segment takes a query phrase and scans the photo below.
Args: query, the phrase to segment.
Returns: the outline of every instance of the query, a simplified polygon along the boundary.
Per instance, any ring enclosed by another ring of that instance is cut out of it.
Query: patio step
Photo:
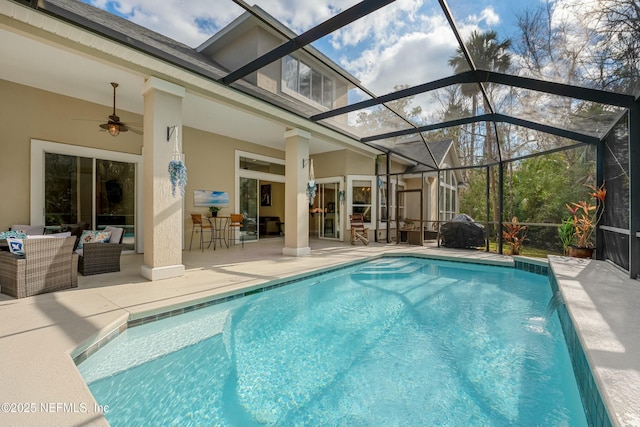
[[[350,277],[357,279],[368,279],[384,277],[398,277],[411,276],[422,268],[422,265],[410,260],[398,259],[394,259],[392,260],[385,260],[373,263],[370,264],[352,273]]]

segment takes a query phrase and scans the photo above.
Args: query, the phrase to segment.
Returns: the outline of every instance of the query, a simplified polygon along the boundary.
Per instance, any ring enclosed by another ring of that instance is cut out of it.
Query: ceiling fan
[[[119,83],[111,82],[113,89],[113,111],[112,115],[108,115],[109,119],[107,123],[100,124],[99,127],[103,129],[108,131],[110,135],[114,136],[118,136],[122,132],[126,132],[130,130],[135,133],[140,135],[143,133],[141,131],[130,127],[127,124],[120,122],[120,118],[116,114],[116,89],[119,85],[117,84]]]

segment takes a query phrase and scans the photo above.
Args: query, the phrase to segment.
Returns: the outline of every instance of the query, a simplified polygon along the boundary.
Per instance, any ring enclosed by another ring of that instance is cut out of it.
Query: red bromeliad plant
[[[578,247],[585,248],[590,246],[594,229],[601,217],[604,210],[604,202],[606,195],[606,190],[604,182],[600,187],[586,185],[593,191],[590,193],[591,199],[586,201],[580,201],[576,203],[566,204],[567,208],[573,216],[574,234],[574,238]]]
[[[520,255],[520,250],[525,240],[527,240],[526,235],[527,227],[519,224],[518,222],[518,218],[514,216],[511,221],[511,223],[505,223],[504,226],[503,237],[506,241],[511,247],[511,255]]]

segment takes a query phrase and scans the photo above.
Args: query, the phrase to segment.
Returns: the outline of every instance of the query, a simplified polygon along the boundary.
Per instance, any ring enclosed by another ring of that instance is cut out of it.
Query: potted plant
[[[572,203],[565,205],[572,215],[571,219],[574,229],[573,237],[576,245],[569,245],[568,250],[569,256],[585,258],[591,258],[594,250],[592,243],[593,232],[601,217],[604,210],[604,203],[606,196],[606,189],[604,183],[599,187],[588,185],[591,190],[590,199]]]
[[[217,217],[218,211],[222,210],[221,209],[220,207],[216,206],[210,206],[209,209],[210,212],[212,217]]]
[[[503,230],[503,237],[510,246],[511,248],[511,255],[519,255],[521,247],[526,239],[526,235],[527,227],[519,224],[517,217],[514,216],[510,223],[504,223],[505,230]]]

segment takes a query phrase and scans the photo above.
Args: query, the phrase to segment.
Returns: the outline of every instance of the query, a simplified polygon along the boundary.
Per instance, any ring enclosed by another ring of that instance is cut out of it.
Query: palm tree
[[[511,66],[511,55],[507,52],[512,42],[508,39],[499,42],[495,31],[489,31],[482,33],[474,31],[465,44],[476,69],[504,72]],[[470,70],[471,66],[463,53],[462,48],[458,48],[455,56],[451,57],[448,62],[456,74]],[[484,151],[486,162],[491,163],[496,160],[493,144],[493,134],[490,122],[486,122],[486,129]],[[472,114],[478,114],[478,98],[481,88],[479,84],[469,85],[461,87],[462,94],[472,99]],[[493,172],[489,177],[493,207],[497,206],[496,178]],[[471,138],[471,163],[473,164],[475,149],[474,143],[475,133],[475,124],[472,123]],[[487,100],[483,96],[483,105],[485,114],[490,111]],[[493,208],[493,221],[499,223],[498,212]]]

